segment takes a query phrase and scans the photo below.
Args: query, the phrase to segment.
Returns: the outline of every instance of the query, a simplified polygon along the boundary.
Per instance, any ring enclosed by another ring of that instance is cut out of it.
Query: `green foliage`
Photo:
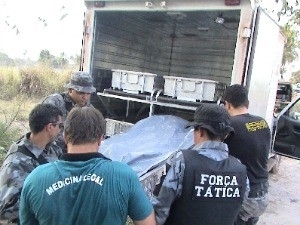
[[[81,57],[81,56],[76,54],[75,56],[71,56],[70,59],[74,64],[75,62],[75,65],[79,66],[80,65]]]
[[[278,15],[279,21],[283,18],[288,18],[288,20],[282,30],[286,37],[286,41],[283,58],[283,65],[281,71],[282,73],[286,72],[286,69],[287,65],[295,61],[298,57],[297,49],[299,49],[299,33],[298,28],[300,24],[300,14],[299,1],[297,0],[275,0],[276,3],[280,2],[282,6],[280,11],[279,11],[277,15]]]
[[[286,37],[285,49],[284,51],[282,65],[283,63],[283,68],[282,73],[286,72],[285,69],[286,71],[285,67],[289,64],[293,62],[298,58],[298,54],[297,50],[300,46],[299,37],[299,31],[295,29],[296,28],[292,25],[288,23],[283,27],[283,29],[282,30]]]
[[[4,105],[1,104],[0,111],[1,116],[0,119],[0,157],[6,152],[12,143],[20,137],[21,131],[20,127],[13,126],[13,122],[15,121],[17,117],[20,112],[20,106],[19,104],[16,108],[15,106],[11,104],[13,106],[9,108],[8,108]]]
[[[297,72],[293,72],[290,78],[290,82],[294,84],[299,83],[300,83],[300,71],[295,71]]]
[[[15,64],[13,59],[9,58],[9,56],[5,54],[0,52],[0,65],[5,66],[14,66]]]
[[[295,15],[299,9],[298,7],[299,5],[299,1],[297,0],[275,0],[276,3],[280,2],[282,4],[282,8],[281,9],[278,13],[278,17],[281,18],[283,16],[287,16],[289,17]]]
[[[41,50],[39,57],[39,61],[44,62],[48,62],[55,58],[52,54],[50,54],[49,50]]]
[[[66,54],[63,52],[61,53],[59,57],[56,57],[51,54],[50,54],[49,50],[42,50],[40,53],[38,62],[39,61],[43,65],[50,66],[56,68],[65,68],[69,66],[69,61],[67,58]]]
[[[1,120],[0,123],[0,157],[4,155],[7,151],[12,143],[19,138],[19,136],[18,132],[15,131],[18,129],[14,128],[10,128],[7,124],[4,124]]]
[[[6,100],[10,100],[11,99],[18,94],[18,91],[21,80],[20,74],[17,68],[9,67],[0,67],[0,84],[1,92],[0,99]]]
[[[68,82],[71,72],[72,71],[58,71],[48,67],[39,66],[37,67],[33,67],[22,69],[20,70],[21,82],[19,90],[19,93],[23,94],[29,97],[35,97],[46,96],[52,93],[65,91],[64,85]]]
[[[11,67],[0,67],[0,86],[2,94],[0,98],[0,161],[1,161],[12,142],[18,139],[23,134],[28,131],[27,122],[23,125],[22,121],[27,121],[29,113],[36,103],[40,102],[41,99],[50,94],[57,92],[61,92],[65,91],[64,85],[69,81],[71,72],[70,70],[56,70],[52,68],[43,66],[34,66],[20,69]]]
[[[28,117],[29,113],[32,109],[41,99],[35,99],[26,97],[26,96],[19,95],[8,101],[4,100],[0,100],[0,121],[5,124],[17,124],[17,128],[18,128],[22,130],[27,130],[28,128],[28,123],[27,125]]]
[[[2,96],[1,94],[0,99],[5,100],[10,100],[17,96],[23,95],[28,97],[41,98],[42,96],[46,96],[52,93],[58,92],[62,92],[65,90],[64,85],[69,81],[71,70],[56,70],[52,68],[39,65],[41,66],[34,66],[20,69],[7,67],[0,67],[0,87],[2,91]]]
[[[10,101],[6,101],[0,100],[0,166],[5,155],[12,143],[20,138],[24,134],[28,131],[28,127],[27,123],[29,113],[36,103],[31,100],[29,102],[24,98],[17,97]]]

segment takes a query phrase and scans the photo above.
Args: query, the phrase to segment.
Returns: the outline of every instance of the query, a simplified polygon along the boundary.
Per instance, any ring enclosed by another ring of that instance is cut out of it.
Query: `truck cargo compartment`
[[[226,22],[222,25],[215,22],[215,18],[220,14],[219,10],[199,11],[171,12],[162,11],[158,12],[119,11],[95,11],[95,28],[93,52],[93,69],[134,71],[151,73],[160,76],[170,76],[212,80],[222,82],[229,84],[231,80],[237,37],[237,32],[240,20],[240,10],[227,10],[222,12],[223,18],[230,18],[230,22]]]

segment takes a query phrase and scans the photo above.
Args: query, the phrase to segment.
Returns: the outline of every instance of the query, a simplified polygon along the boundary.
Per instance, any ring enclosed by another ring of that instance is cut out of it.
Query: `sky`
[[[83,0],[0,0],[0,52],[7,54],[11,58],[22,58],[26,59],[37,60],[42,49],[48,49],[53,56],[60,56],[63,51],[68,57],[72,55],[80,54],[83,29],[83,23],[85,7]]]
[[[26,59],[37,60],[42,49],[48,49],[52,55],[59,56],[64,53],[69,57],[76,54],[80,55],[83,26],[83,21],[85,8],[84,4],[84,0],[4,0],[0,0],[0,52],[7,54],[11,58],[22,58]],[[265,3],[269,2],[274,2],[274,0],[264,0]]]
[[[63,53],[68,57],[76,55],[80,55],[82,38],[84,13],[85,9],[84,0],[0,0],[0,52],[7,54],[11,58],[21,58],[25,59],[38,60],[41,50],[49,50],[51,54],[58,57]],[[274,4],[275,0],[262,0],[263,5],[271,11],[279,6]]]

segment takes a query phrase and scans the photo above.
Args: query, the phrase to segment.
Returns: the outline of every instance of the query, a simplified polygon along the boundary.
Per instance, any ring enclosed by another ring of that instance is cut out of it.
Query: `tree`
[[[47,49],[46,51],[45,49],[41,51],[39,57],[39,62],[44,63],[55,68],[64,68],[68,66],[69,66],[69,60],[67,59],[67,55],[63,52],[61,53],[59,57],[57,57],[53,55]]]
[[[288,19],[285,25],[283,26],[282,31],[285,35],[286,37],[286,42],[284,50],[283,60],[282,65],[281,72],[284,73],[287,71],[287,66],[292,63],[298,59],[298,54],[297,49],[298,51],[300,46],[299,41],[299,30],[298,28],[300,24],[300,16],[299,1],[297,0],[276,0],[274,1],[281,4],[281,10],[277,13],[278,19],[278,21],[281,21],[283,17],[284,18],[288,18]]]
[[[300,83],[300,71],[299,70],[297,71],[292,73],[290,80],[290,82],[295,84],[296,83]]]
[[[79,66],[81,61],[81,55],[76,54],[76,55],[70,57],[70,60],[72,60],[74,64]]]
[[[49,50],[44,49],[43,51],[42,49],[39,55],[39,59],[38,61],[45,63],[49,63],[50,65],[51,61],[55,58],[52,54],[50,54]]]
[[[3,66],[14,66],[15,64],[14,60],[10,58],[9,57],[7,54],[0,52],[0,65]]]
[[[298,17],[300,16],[296,14],[299,14],[299,8],[297,8],[299,5],[299,1],[297,0],[275,0],[276,3],[281,3],[282,6],[280,11],[278,13],[278,17],[281,18],[283,16],[294,17]]]
[[[65,53],[63,51],[60,55],[60,57],[58,59],[58,63],[59,67],[64,67],[69,64],[69,62]]]
[[[292,24],[287,23],[282,29],[282,30],[286,37],[286,41],[284,49],[282,64],[281,73],[285,73],[287,65],[292,63],[293,62],[298,58],[298,54],[297,49],[299,49],[300,46],[299,41],[299,31],[294,28]]]

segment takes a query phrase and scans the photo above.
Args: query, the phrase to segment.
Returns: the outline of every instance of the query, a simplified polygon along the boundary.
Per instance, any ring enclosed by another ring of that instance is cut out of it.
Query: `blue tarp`
[[[173,153],[180,149],[186,149],[193,144],[193,135],[192,128],[185,128],[188,123],[188,121],[176,116],[168,115],[155,115],[142,120],[138,122],[125,133],[115,135],[110,138],[103,141],[99,150],[102,154],[111,159],[125,163],[132,167],[135,172],[140,176],[142,175],[152,168],[162,163]]]

